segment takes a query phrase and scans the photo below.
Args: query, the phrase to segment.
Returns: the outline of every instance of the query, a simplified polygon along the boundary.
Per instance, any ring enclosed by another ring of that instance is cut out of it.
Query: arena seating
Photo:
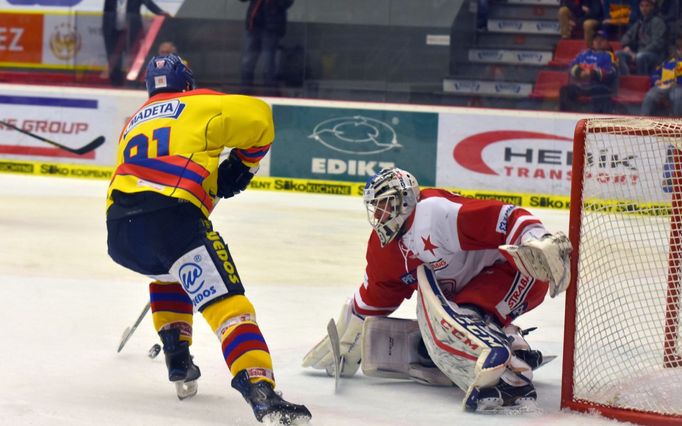
[[[560,88],[568,83],[569,79],[568,73],[565,71],[541,70],[539,72],[531,93],[529,97],[536,100],[555,101],[559,100],[559,92]]]
[[[630,75],[619,77],[619,83],[617,92],[614,98],[614,102],[621,104],[641,104],[647,91],[650,89],[650,79],[648,76]]]
[[[587,48],[583,39],[561,39],[556,44],[553,57],[548,65],[552,67],[565,67],[583,50]],[[609,41],[609,43],[614,52],[622,48],[620,41]]]
[[[583,50],[587,48],[583,39],[560,39],[557,43],[555,48],[553,57],[548,65],[554,67],[565,67]]]

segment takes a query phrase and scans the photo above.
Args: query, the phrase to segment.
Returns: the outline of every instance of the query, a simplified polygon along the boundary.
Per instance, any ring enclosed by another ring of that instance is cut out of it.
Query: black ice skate
[[[163,350],[168,371],[168,379],[175,384],[177,396],[182,400],[196,395],[198,388],[197,380],[201,375],[199,367],[195,365],[189,351],[189,342],[179,340],[179,329],[161,330],[159,334],[163,343]]]
[[[502,378],[496,386],[481,388],[475,388],[468,397],[465,406],[466,410],[472,412],[492,412],[535,411],[537,395],[533,385],[530,381],[520,374],[513,373],[515,377],[522,384],[518,386],[511,385]]]
[[[254,383],[250,382],[247,370],[241,370],[233,379],[231,383],[232,387],[240,392],[247,402],[252,408],[256,419],[261,423],[265,418],[269,423],[285,425],[307,424],[309,419],[313,416],[305,406],[290,403],[281,398],[279,394],[275,392],[271,384],[265,381]]]
[[[514,356],[524,361],[530,366],[532,370],[535,370],[541,366],[545,364],[542,353],[538,350],[529,350],[518,350],[514,351]]]

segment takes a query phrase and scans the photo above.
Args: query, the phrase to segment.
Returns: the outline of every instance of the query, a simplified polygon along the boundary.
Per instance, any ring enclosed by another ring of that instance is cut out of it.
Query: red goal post
[[[574,248],[571,263],[572,281],[566,293],[565,327],[561,406],[580,411],[596,411],[608,417],[643,424],[682,425],[682,331],[680,309],[682,278],[682,119],[652,119],[633,117],[584,119],[577,123],[574,137],[569,235]]]

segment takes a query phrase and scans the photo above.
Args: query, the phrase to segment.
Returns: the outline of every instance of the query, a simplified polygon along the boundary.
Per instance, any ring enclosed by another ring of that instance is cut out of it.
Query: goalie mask
[[[396,168],[383,169],[369,180],[365,186],[363,200],[366,206],[369,222],[377,234],[383,247],[393,240],[398,234],[405,221],[413,212],[419,199],[419,187],[417,181],[409,172]]]
[[[168,55],[154,56],[148,63],[145,80],[147,90],[150,97],[158,93],[165,92],[180,92],[195,89],[195,82],[192,71],[186,66],[178,55],[173,54]]]

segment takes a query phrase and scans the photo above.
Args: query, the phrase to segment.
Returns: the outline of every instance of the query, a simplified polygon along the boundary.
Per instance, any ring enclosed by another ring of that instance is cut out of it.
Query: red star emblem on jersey
[[[432,253],[431,254],[435,256],[434,249],[440,248],[439,247],[433,244],[430,240],[430,235],[425,238],[421,237],[424,244],[424,251],[428,251]]]

